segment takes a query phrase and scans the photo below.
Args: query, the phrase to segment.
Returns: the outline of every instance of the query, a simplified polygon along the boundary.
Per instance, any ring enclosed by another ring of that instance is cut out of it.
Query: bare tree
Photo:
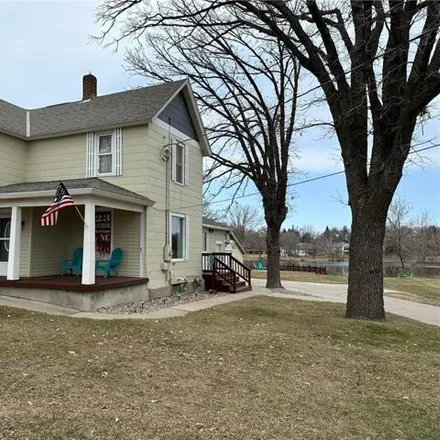
[[[398,198],[391,203],[388,215],[388,222],[386,234],[386,243],[389,248],[399,259],[402,269],[405,269],[405,263],[414,256],[414,251],[413,247],[414,241],[414,233],[413,229],[414,225],[410,217],[412,208],[403,198]]]
[[[242,205],[235,203],[230,209],[226,217],[228,223],[233,229],[234,234],[240,242],[245,242],[246,237],[249,233],[257,230],[261,225],[262,220],[260,216],[257,208],[252,206],[246,205]]]
[[[438,226],[435,225],[427,211],[423,211],[416,219],[415,218],[413,236],[414,234],[413,251],[414,255],[418,262],[425,263],[430,258],[440,256],[440,232]]]
[[[222,181],[221,191],[227,190],[232,191],[232,198],[245,190],[250,181],[255,186],[261,195],[267,229],[268,274],[267,287],[280,287],[279,259],[280,253],[279,237],[281,226],[287,215],[286,197],[288,180],[292,171],[291,158],[295,120],[299,73],[299,65],[287,50],[283,42],[268,36],[256,36],[257,31],[232,23],[221,24],[221,12],[203,17],[206,26],[199,26],[200,17],[192,16],[191,9],[194,5],[184,0],[174,0],[170,6],[179,9],[186,16],[178,26],[157,26],[154,30],[148,27],[148,16],[136,16],[145,24],[142,43],[129,51],[126,60],[131,71],[155,80],[167,81],[177,78],[186,77],[190,79],[203,116],[215,161],[205,177],[205,184]],[[100,9],[99,16],[104,23],[112,20],[109,15],[116,4],[110,1]],[[136,33],[139,23],[128,19],[124,26],[127,33]],[[120,1],[117,5],[129,8],[133,2]]]
[[[183,8],[178,0],[171,0],[154,7],[152,2],[148,11],[136,11],[136,19],[129,20],[120,37],[147,32],[157,26],[182,27],[190,32],[223,28],[226,23],[237,28],[240,33],[250,29],[277,42],[282,42],[296,60],[315,77],[328,105],[341,149],[352,216],[350,248],[349,277],[346,317],[383,320],[385,316],[383,297],[383,245],[388,209],[402,175],[402,171],[409,154],[415,130],[421,117],[428,115],[427,107],[440,93],[440,2],[420,0],[354,0],[347,2],[307,0],[304,5],[298,2],[274,0],[188,0]],[[279,193],[278,179],[274,188],[271,184],[269,193],[259,184],[271,211],[265,208],[269,227],[268,246],[279,221],[285,214],[283,191]],[[105,35],[125,12],[135,11],[132,5],[140,2],[119,0],[105,3],[99,12]],[[267,160],[271,160],[273,149],[269,149]],[[272,245],[270,249],[272,255],[278,253]],[[220,30],[216,37],[223,39]],[[272,117],[272,134],[275,127]],[[244,130],[244,139],[249,138]],[[274,182],[272,175],[268,181]]]
[[[203,216],[215,221],[221,221],[224,216],[224,213],[223,213],[219,210],[214,209],[209,201],[205,200],[203,202],[202,210],[202,214]]]
[[[299,232],[292,227],[292,228],[285,230],[282,231],[280,238],[280,243],[281,245],[289,255],[293,255],[296,251],[300,240],[300,236]]]

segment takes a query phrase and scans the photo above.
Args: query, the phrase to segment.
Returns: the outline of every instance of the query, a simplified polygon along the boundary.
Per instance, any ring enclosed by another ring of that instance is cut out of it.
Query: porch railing
[[[228,270],[234,274],[234,280],[237,276],[247,282],[248,285],[251,286],[251,270],[245,265],[238,260],[229,253],[213,252],[215,253],[202,253],[202,268],[204,272],[214,272],[222,270],[223,271]],[[217,265],[216,262],[220,262]]]

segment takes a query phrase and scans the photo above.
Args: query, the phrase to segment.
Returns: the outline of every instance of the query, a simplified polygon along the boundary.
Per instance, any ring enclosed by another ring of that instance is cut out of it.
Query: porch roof
[[[97,178],[85,178],[83,179],[68,179],[62,181],[71,195],[93,195],[116,199],[144,206],[150,206],[156,203],[147,197]],[[0,187],[0,200],[21,199],[37,198],[50,196],[53,197],[60,182],[60,179],[55,181],[29,182],[8,185]]]
[[[120,209],[138,212],[143,212],[147,206],[152,206],[155,202],[145,196],[139,194],[97,178],[88,178],[84,179],[70,179],[62,180],[77,205],[84,205],[91,203],[97,206],[103,206],[116,209]],[[0,187],[0,208],[5,208],[13,206],[28,207],[48,206],[53,199],[60,180],[55,181],[37,182],[29,182],[9,185]]]

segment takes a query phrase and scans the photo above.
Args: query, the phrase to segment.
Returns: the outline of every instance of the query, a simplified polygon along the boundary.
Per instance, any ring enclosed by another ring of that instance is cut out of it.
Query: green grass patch
[[[440,329],[389,315],[386,324],[344,319],[344,305],[258,297],[190,314],[182,318],[154,321],[96,321],[54,316],[0,307],[0,383],[2,394],[0,401],[0,439],[7,439],[253,439],[397,439],[401,440],[434,439],[438,436],[440,397],[438,374],[440,366]]]

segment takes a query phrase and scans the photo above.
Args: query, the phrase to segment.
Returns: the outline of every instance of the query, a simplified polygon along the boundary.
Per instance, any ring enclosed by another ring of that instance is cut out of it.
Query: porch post
[[[140,266],[139,275],[141,278],[145,277],[145,247],[146,225],[146,208],[144,208],[140,215]]]
[[[19,280],[20,253],[21,233],[22,208],[17,206],[12,206],[11,225],[9,247],[7,275],[7,280]]]
[[[84,218],[85,222],[84,226],[83,245],[83,256],[82,279],[82,284],[90,285],[95,283],[95,263],[96,259],[95,254],[95,205],[92,203],[85,203],[85,213]]]

